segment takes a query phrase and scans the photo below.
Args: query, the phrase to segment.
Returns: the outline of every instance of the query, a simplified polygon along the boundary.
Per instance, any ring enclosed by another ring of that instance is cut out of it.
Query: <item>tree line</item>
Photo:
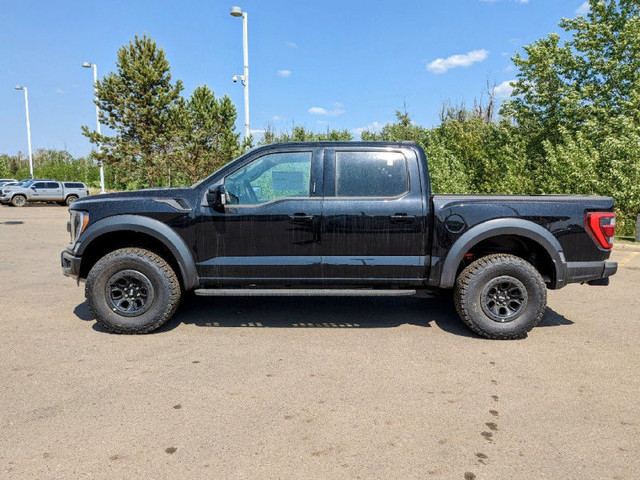
[[[559,22],[564,36],[553,33],[526,46],[512,58],[517,73],[512,94],[497,110],[494,89],[488,88],[486,99],[469,108],[444,102],[437,127],[425,127],[415,124],[405,109],[396,112],[396,120],[377,131],[363,131],[361,140],[414,141],[425,149],[430,165],[434,193],[526,194],[597,194],[615,197],[620,233],[631,234],[640,205],[640,5],[637,0],[590,0],[588,14]],[[118,51],[116,70],[97,83],[97,102],[101,110],[101,123],[108,128],[102,136],[84,126],[82,131],[96,147],[90,158],[73,159],[67,152],[41,151],[36,154],[37,175],[42,176],[56,168],[69,168],[64,176],[97,185],[97,160],[106,164],[108,187],[119,189],[189,184],[211,173],[254,145],[252,137],[241,141],[235,126],[237,110],[227,95],[219,99],[207,85],[197,87],[188,99],[182,96],[183,82],[173,81],[164,51],[148,36],[137,37]],[[355,140],[349,130],[312,131],[297,125],[289,131],[277,131],[268,126],[259,143],[324,140],[333,141]],[[14,176],[25,167],[25,159],[1,155],[0,176]]]

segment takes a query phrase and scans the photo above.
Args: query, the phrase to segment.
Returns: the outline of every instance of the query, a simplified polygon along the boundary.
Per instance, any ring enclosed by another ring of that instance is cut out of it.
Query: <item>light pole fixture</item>
[[[243,21],[243,51],[244,75],[234,75],[233,80],[235,84],[239,78],[244,88],[244,105],[245,127],[245,139],[250,136],[249,104],[249,71],[248,48],[248,27],[247,12],[240,7],[234,5],[230,10],[230,15],[234,17],[242,17]]]
[[[97,65],[86,61],[81,64],[83,68],[93,68],[94,86],[94,95],[96,111],[96,118],[97,132],[99,135],[101,134],[100,121],[99,117],[100,111],[97,101]],[[105,193],[104,168],[102,160],[101,159],[99,163],[100,169],[100,179],[101,193]],[[100,147],[100,143],[98,146]]]
[[[31,141],[30,120],[29,115],[28,94],[28,90],[26,86],[16,85],[15,88],[17,90],[23,90],[25,99],[26,119],[27,130],[28,144],[29,164],[30,170],[30,178],[32,179],[34,178],[33,165],[32,150]]]

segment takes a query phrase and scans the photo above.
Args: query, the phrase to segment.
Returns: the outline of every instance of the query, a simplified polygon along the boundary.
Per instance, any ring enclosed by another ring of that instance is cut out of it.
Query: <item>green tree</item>
[[[282,132],[277,132],[269,125],[267,127],[259,144],[266,145],[273,143],[305,142],[316,141],[352,141],[354,136],[346,129],[341,130],[329,129],[324,132],[318,133],[308,130],[302,126],[294,126],[291,132],[284,131]]]
[[[118,51],[116,67],[117,71],[109,73],[102,81],[98,81],[96,87],[97,103],[101,111],[100,120],[114,135],[101,135],[85,126],[82,127],[84,134],[95,144],[101,147],[96,154],[96,158],[112,165],[116,165],[123,179],[136,179],[143,176],[149,186],[155,186],[161,178],[167,164],[168,142],[172,135],[170,117],[172,109],[178,101],[182,87],[181,81],[171,82],[170,68],[163,49],[157,47],[156,42],[145,34],[141,37],[137,36]]]
[[[640,2],[636,0],[590,0],[588,15],[560,21],[559,25],[567,33],[568,39],[562,43],[559,35],[554,33],[523,48],[524,54],[516,53],[513,60],[519,70],[511,99],[503,105],[501,113],[512,120],[526,149],[528,160],[525,170],[540,193],[568,192],[587,192],[614,196],[621,220],[619,232],[632,233],[632,221],[640,207],[640,31]]]
[[[246,140],[242,146],[239,140],[240,134],[235,132],[235,122],[238,114],[235,107],[227,95],[218,100],[208,86],[199,86],[194,91],[189,100],[181,98],[172,111],[173,133],[171,155],[171,166],[186,177],[188,181],[192,183],[205,176],[210,174],[239,155],[250,144],[251,139]]]

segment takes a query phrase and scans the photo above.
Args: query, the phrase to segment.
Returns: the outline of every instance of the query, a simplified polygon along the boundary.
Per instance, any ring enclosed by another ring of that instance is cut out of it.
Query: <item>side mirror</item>
[[[35,191],[36,189],[36,187],[35,186],[31,186],[30,188]]]
[[[225,209],[226,199],[226,193],[225,189],[223,185],[218,186],[209,189],[206,196],[208,204],[215,210],[219,212],[224,213]]]

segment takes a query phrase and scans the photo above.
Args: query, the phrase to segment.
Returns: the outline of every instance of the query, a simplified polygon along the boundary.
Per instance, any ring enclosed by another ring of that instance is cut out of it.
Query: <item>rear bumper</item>
[[[618,266],[616,262],[567,262],[565,283],[579,283],[595,281],[596,280],[607,279],[616,273]],[[594,282],[594,284],[601,285],[606,285],[607,282]]]
[[[80,270],[81,258],[73,255],[68,251],[64,250],[61,254],[61,264],[63,272],[65,276],[73,278],[78,279]]]

